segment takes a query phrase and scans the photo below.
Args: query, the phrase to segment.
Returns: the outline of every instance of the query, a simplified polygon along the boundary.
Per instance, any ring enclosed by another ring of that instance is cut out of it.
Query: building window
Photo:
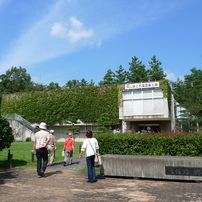
[[[126,116],[152,115],[159,114],[164,114],[164,102],[163,93],[161,89],[147,89],[143,90],[139,90],[127,91],[123,92],[123,115]]]

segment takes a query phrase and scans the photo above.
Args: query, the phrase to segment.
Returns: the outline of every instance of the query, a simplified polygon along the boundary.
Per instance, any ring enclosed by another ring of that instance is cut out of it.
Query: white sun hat
[[[39,126],[40,129],[48,129],[46,127],[46,123],[45,122],[41,122]]]

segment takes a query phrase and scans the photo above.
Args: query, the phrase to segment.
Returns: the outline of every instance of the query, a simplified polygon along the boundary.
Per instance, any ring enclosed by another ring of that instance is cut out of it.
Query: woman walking
[[[64,166],[69,165],[73,164],[72,163],[72,159],[74,151],[74,146],[73,133],[68,133],[68,138],[65,140],[64,145],[64,160],[63,164]]]
[[[82,154],[85,150],[86,152],[86,161],[88,173],[88,181],[86,182],[92,183],[97,181],[97,178],[95,170],[94,162],[95,158],[95,156],[96,152],[99,156],[99,147],[97,139],[93,137],[93,135],[92,131],[88,130],[86,133],[86,139],[85,139],[81,148],[81,152],[79,158],[82,158]]]

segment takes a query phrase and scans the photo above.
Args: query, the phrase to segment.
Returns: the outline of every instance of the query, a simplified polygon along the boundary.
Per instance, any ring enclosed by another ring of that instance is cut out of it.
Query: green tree
[[[175,98],[179,104],[181,106],[185,109],[183,113],[189,114],[189,118],[187,114],[186,116],[192,126],[193,123],[196,127],[196,125],[201,123],[202,119],[202,74],[202,70],[198,70],[195,68],[190,69],[191,73],[190,75],[185,75],[183,80],[178,79],[176,82],[171,82],[172,90]]]
[[[33,82],[33,84],[30,90],[31,91],[42,91],[46,90],[46,86],[42,84],[36,83]]]
[[[116,72],[115,70],[114,78],[115,76],[115,83],[117,84],[121,84],[126,83],[127,79],[127,73],[123,68],[121,64]]]
[[[73,134],[75,134],[79,132],[79,129],[80,127],[74,125],[80,123],[79,121],[78,123],[78,114],[73,112],[71,113],[69,113],[67,117],[67,121],[65,121],[65,123],[70,124],[71,124],[71,126],[66,128],[71,131],[72,131]]]
[[[111,85],[116,83],[115,77],[115,73],[111,71],[113,70],[109,69],[108,68],[107,72],[103,78],[103,81],[100,81],[98,85],[100,86],[104,86]]]
[[[163,68],[161,66],[162,64],[163,63],[157,60],[155,54],[151,59],[150,63],[149,61],[150,69],[148,71],[148,75],[149,81],[154,81],[165,80],[166,76],[167,76],[165,72],[164,74]]]
[[[128,81],[129,83],[144,82],[148,81],[147,70],[145,69],[145,65],[141,63],[143,62],[141,61],[139,61],[137,57],[132,57],[132,62],[129,63],[130,67],[129,68],[128,77]]]
[[[54,90],[60,88],[61,88],[58,83],[51,82],[46,88],[48,90]]]
[[[81,81],[77,80],[70,80],[65,84],[66,85],[62,87],[64,88],[68,88],[69,89],[81,87],[94,86],[95,84],[92,79],[90,83],[89,83],[83,78],[82,77]]]
[[[79,80],[70,80],[65,84],[64,88],[66,88],[70,89],[80,87],[80,83]]]
[[[0,75],[0,92],[5,94],[19,92],[29,91],[32,89],[33,85],[32,81],[31,80],[31,76],[27,73],[25,68],[19,67],[20,68],[14,67],[13,67],[9,70],[7,70],[5,74]]]
[[[0,117],[0,151],[1,151],[5,148],[9,148],[11,144],[14,140],[14,138],[12,134],[12,129],[9,125],[8,121],[4,118],[1,115]]]
[[[88,86],[95,86],[95,82],[91,79],[91,80]]]
[[[112,123],[112,122],[108,113],[102,113],[98,119],[97,120],[97,124],[99,124],[99,125],[96,129],[96,130],[105,132],[110,130],[113,128],[110,126]]]

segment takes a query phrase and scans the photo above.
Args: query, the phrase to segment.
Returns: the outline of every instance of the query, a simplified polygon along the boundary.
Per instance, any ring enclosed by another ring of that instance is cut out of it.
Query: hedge
[[[190,133],[181,133],[181,134],[169,132],[167,133],[148,133],[144,134],[130,133],[124,133],[116,134],[110,133],[94,134],[99,143],[100,149],[100,154],[109,154],[130,155],[140,155],[163,156],[202,156],[202,133],[195,134],[197,133],[188,134]]]

